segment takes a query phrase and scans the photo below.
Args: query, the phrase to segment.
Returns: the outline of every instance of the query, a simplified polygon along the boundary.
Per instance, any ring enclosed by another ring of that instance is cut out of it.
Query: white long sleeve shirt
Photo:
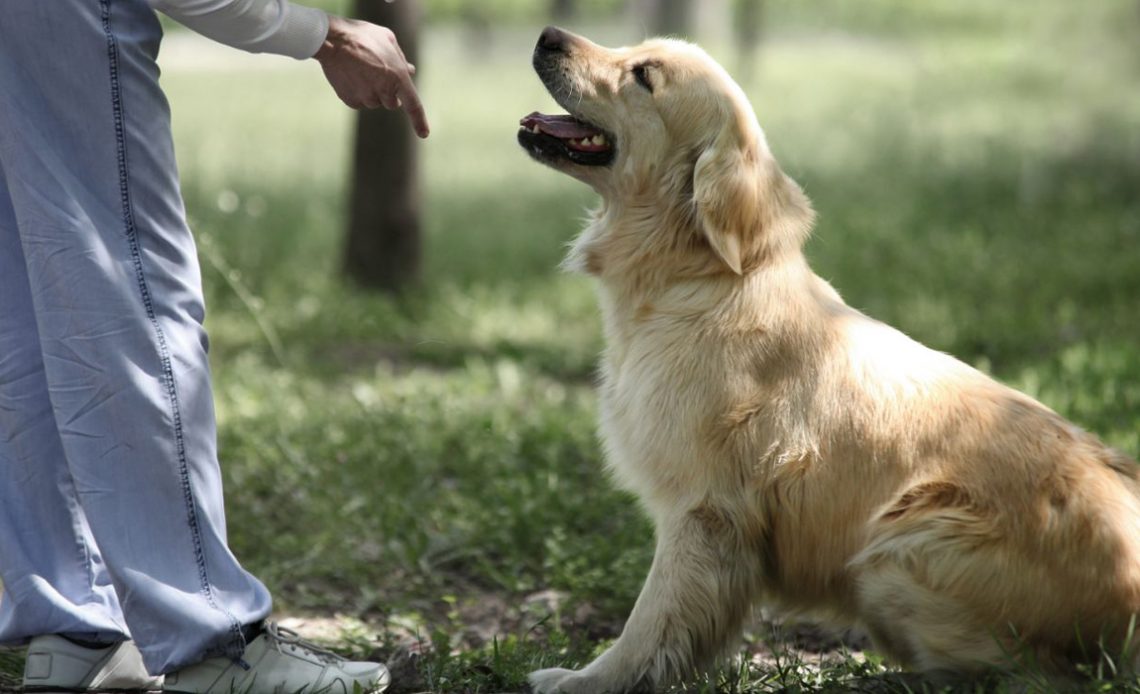
[[[221,43],[250,52],[266,52],[304,59],[312,57],[321,46],[328,32],[328,16],[321,10],[294,4],[286,0],[148,0],[151,6],[198,33]]]

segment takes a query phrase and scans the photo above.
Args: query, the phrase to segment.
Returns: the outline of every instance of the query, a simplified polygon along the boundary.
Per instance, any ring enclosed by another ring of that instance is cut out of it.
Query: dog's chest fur
[[[716,404],[723,398],[724,378],[732,374],[723,352],[703,331],[704,313],[684,296],[635,297],[603,287],[599,291],[607,342],[601,368],[600,407],[600,432],[606,448],[607,462],[620,485],[639,496],[654,516],[670,507],[718,493],[734,475],[728,462],[717,464],[724,455],[711,444],[707,431],[718,416]]]

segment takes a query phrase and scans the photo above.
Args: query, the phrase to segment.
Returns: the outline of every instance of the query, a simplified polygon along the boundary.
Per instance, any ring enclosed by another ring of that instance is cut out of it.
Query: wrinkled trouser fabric
[[[245,645],[240,628],[268,616],[271,600],[263,585],[242,569],[227,547],[199,267],[183,210],[172,147],[168,106],[158,83],[157,53],[162,29],[144,0],[1,0],[0,5],[0,581],[0,643],[16,644],[38,634],[61,633],[96,640],[135,639],[151,672],[160,674],[214,655],[239,656]]]

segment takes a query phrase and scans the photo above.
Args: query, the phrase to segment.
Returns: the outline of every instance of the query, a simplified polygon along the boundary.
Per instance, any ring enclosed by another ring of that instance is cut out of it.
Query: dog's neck
[[[718,324],[774,344],[799,342],[797,335],[810,330],[829,312],[841,309],[843,302],[830,286],[812,272],[803,253],[801,240],[808,235],[801,225],[811,226],[811,207],[779,221],[767,231],[794,233],[795,243],[776,244],[770,253],[738,275],[720,261],[702,236],[691,207],[660,208],[660,197],[629,196],[621,205],[604,200],[573,244],[563,265],[566,270],[590,275],[598,282],[599,298],[608,344],[619,352],[643,330],[653,330],[673,322],[699,323],[707,316],[720,316]]]
[[[705,263],[694,264],[687,247],[698,241],[691,212],[679,207],[661,207],[659,200],[647,194],[631,197],[619,204],[603,198],[601,205],[592,212],[588,224],[573,244],[563,264],[564,269],[592,276],[603,282],[626,281],[655,285],[661,284],[667,278],[660,276],[664,268],[673,267],[673,275],[707,274],[716,268],[704,268]],[[679,238],[673,230],[686,230]]]
[[[651,294],[664,291],[676,284],[705,281],[728,286],[742,283],[749,274],[768,272],[787,263],[795,265],[803,262],[802,246],[814,219],[812,210],[795,208],[786,213],[756,223],[757,229],[741,232],[755,237],[779,235],[780,239],[764,243],[761,251],[754,254],[742,274],[737,274],[716,256],[703,233],[692,204],[661,205],[661,195],[647,194],[630,195],[620,202],[605,198],[591,214],[586,227],[572,244],[561,266],[566,271],[592,276],[602,284],[617,289],[636,288],[638,292]]]

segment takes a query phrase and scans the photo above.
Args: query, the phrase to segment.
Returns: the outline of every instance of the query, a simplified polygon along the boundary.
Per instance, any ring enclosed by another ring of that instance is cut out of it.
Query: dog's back
[[[864,622],[887,654],[916,668],[969,671],[1028,659],[1061,670],[1075,659],[1124,648],[1132,615],[1140,609],[1140,502],[1137,495],[1137,465],[1026,396],[853,310],[808,267],[801,248],[814,218],[804,193],[778,168],[740,88],[697,47],[674,41],[652,41],[638,47],[610,50],[550,28],[536,47],[535,68],[570,116],[528,115],[518,138],[533,156],[596,187],[604,202],[571,251],[568,264],[597,278],[607,344],[602,370],[600,426],[609,464],[619,482],[637,494],[655,521],[658,552],[621,638],[582,671],[544,670],[531,675],[536,692],[616,692],[662,684],[695,673],[731,643],[758,598],[766,597]]]

